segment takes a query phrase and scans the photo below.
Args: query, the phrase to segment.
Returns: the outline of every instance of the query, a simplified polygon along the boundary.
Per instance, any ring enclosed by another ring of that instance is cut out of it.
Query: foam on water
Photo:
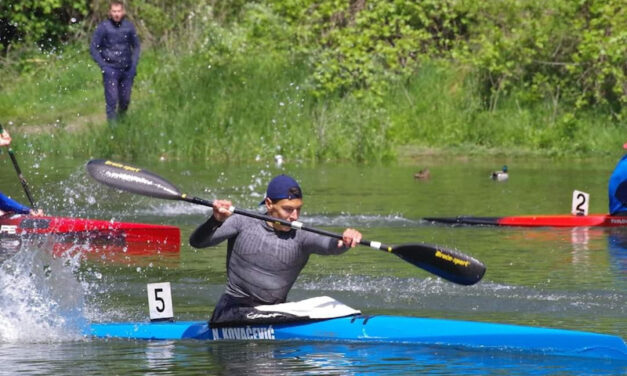
[[[408,219],[399,214],[381,215],[367,215],[343,213],[337,215],[304,215],[303,221],[310,225],[340,227],[357,227],[361,228],[382,227],[403,227],[416,226],[422,221],[416,220]]]
[[[23,244],[20,250],[0,265],[0,343],[45,342],[54,342],[81,339],[80,326],[83,321],[83,286],[76,278],[73,273],[78,263],[76,256],[56,258],[50,255],[45,244]]]
[[[565,315],[590,315],[596,312],[623,317],[627,314],[627,307],[624,303],[627,299],[627,295],[622,290],[600,291],[572,291],[524,286],[506,285],[485,281],[471,287],[456,285],[435,277],[419,278],[404,278],[389,276],[346,275],[341,277],[335,276],[316,278],[301,278],[295,285],[296,289],[338,296],[338,294],[357,296],[359,307],[377,309],[383,307],[390,309],[441,309],[447,311],[492,312],[511,312],[536,314],[541,313]]]
[[[310,215],[305,212],[301,218],[304,223],[311,226],[352,227],[368,228],[373,227],[407,227],[420,225],[421,221],[417,220],[408,219],[399,214],[383,215],[356,215],[345,213],[337,215]],[[147,206],[134,209],[132,213],[140,216],[144,215],[174,217],[189,215],[196,216],[200,215],[204,217],[210,215],[211,209],[204,206],[196,205],[191,205],[185,202],[167,201],[155,202]],[[256,211],[263,212],[265,208],[242,208],[242,209],[255,212]]]
[[[163,201],[161,202],[155,202],[143,207],[134,210],[134,214],[139,215],[149,215],[171,217],[175,217],[185,215],[200,215],[207,216],[211,213],[211,209],[207,207],[199,205],[193,205],[187,202],[173,201]]]

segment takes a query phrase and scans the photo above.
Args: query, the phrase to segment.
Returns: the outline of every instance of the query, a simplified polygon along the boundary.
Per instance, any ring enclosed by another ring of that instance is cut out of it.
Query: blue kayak
[[[315,321],[213,328],[203,321],[177,322],[91,323],[84,331],[84,335],[101,338],[111,338],[157,340],[181,340],[185,339],[206,340],[286,340],[400,343],[457,347],[578,357],[615,359],[627,361],[627,344],[618,336],[578,331],[503,324],[438,319],[389,316],[366,316],[358,315],[346,317]]]

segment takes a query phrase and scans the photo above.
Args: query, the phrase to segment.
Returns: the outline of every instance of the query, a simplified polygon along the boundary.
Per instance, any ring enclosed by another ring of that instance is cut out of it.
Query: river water
[[[627,337],[627,229],[537,229],[442,226],[420,220],[427,216],[546,214],[569,213],[574,188],[590,193],[590,212],[607,213],[607,182],[615,160],[552,161],[487,158],[426,158],[405,164],[389,166],[319,165],[314,167],[289,161],[281,167],[261,161],[243,166],[145,161],[136,163],[171,180],[184,192],[208,199],[229,197],[238,208],[255,209],[271,177],[284,171],[299,179],[306,198],[301,220],[310,225],[338,232],[348,226],[359,228],[367,239],[393,244],[425,242],[458,249],[483,261],[488,269],[483,281],[467,288],[445,282],[389,254],[361,247],[339,256],[313,256],[289,296],[292,301],[326,294],[368,314],[387,314],[497,322],[601,332]],[[209,209],[191,204],[140,197],[98,185],[86,175],[83,160],[26,157],[22,167],[37,201],[49,214],[175,225],[181,227],[183,240],[180,255],[135,256],[110,254],[52,256],[47,243],[26,244],[16,254],[8,255],[0,267],[0,374],[304,374],[356,375],[361,374],[487,374],[502,375],[627,374],[626,363],[409,345],[280,342],[214,343],[191,341],[160,342],[88,339],[81,336],[79,327],[87,321],[147,320],[146,283],[171,281],[176,319],[207,319],[224,286],[226,246],[197,250],[186,244],[189,233],[209,215]],[[26,201],[6,155],[0,156],[0,190]],[[489,173],[507,163],[511,178],[505,182],[490,181]],[[432,178],[426,181],[415,180],[412,174],[428,166]]]

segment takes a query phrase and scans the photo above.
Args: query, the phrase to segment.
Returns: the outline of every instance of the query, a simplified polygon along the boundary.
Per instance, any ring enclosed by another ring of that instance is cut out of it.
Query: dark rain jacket
[[[100,23],[95,30],[90,46],[90,52],[92,57],[102,70],[108,67],[123,70],[131,70],[135,71],[139,60],[140,50],[140,42],[135,28],[133,24],[124,17],[118,24],[111,19],[108,19]]]

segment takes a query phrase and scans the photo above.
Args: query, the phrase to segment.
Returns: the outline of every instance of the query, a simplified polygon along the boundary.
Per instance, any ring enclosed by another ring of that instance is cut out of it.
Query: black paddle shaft
[[[32,208],[35,209],[35,204],[30,192],[27,182],[23,175],[16,158],[12,149],[12,148],[8,147],[8,153],[15,169],[19,180],[30,203]],[[4,132],[2,125],[0,123],[0,134]]]
[[[289,221],[253,212],[232,207],[231,210],[233,213],[250,217],[269,222],[276,223],[293,228],[315,233],[326,236],[342,240],[343,235],[307,226],[298,221]],[[362,239],[359,244],[382,250],[391,252],[392,248],[379,242],[370,241]],[[182,200],[192,203],[212,207],[214,202],[195,197],[187,197],[186,195],[182,195]]]
[[[360,244],[391,253],[416,266],[457,284],[468,285],[474,284],[481,280],[486,270],[485,266],[479,261],[458,251],[424,243],[417,243],[389,246],[376,241],[361,240]],[[86,167],[89,173],[95,180],[115,188],[151,197],[172,200],[180,200],[196,204],[212,207],[214,202],[181,193],[179,189],[167,180],[153,173],[130,165],[104,160],[90,160]],[[234,213],[273,223],[278,223],[299,230],[311,232],[341,240],[343,235],[307,226],[298,221],[288,221],[262,214],[231,207],[230,211]]]

